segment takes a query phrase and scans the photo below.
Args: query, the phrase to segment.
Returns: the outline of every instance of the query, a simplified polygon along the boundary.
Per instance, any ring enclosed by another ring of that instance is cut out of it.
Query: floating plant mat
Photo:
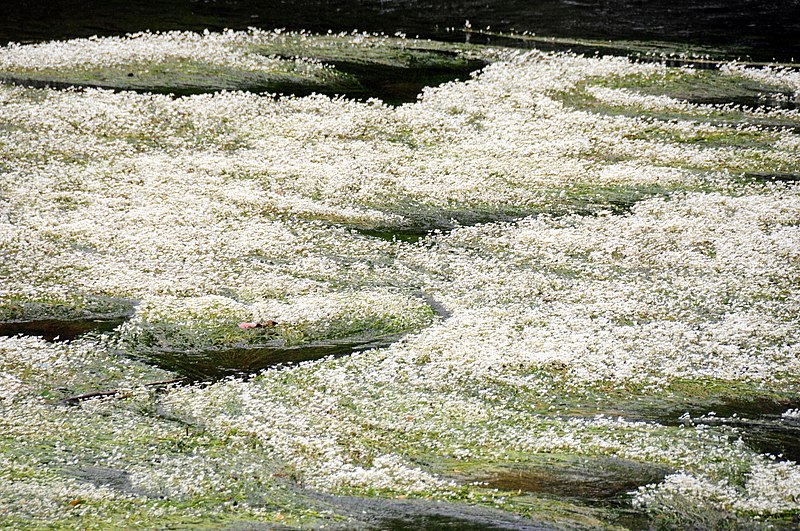
[[[537,35],[532,33],[496,32],[488,30],[465,28],[465,33],[470,35],[470,40],[476,43],[492,43],[496,45],[515,47],[532,47],[548,51],[581,53],[586,55],[599,54],[610,54],[619,55],[642,61],[663,62],[670,66],[687,66],[700,69],[717,69],[722,62],[737,62],[748,56],[747,52],[729,47],[723,48],[704,45],[665,41],[647,40],[603,40]],[[773,62],[746,61],[747,65],[755,67],[772,66],[796,68],[794,63],[777,63]]]
[[[398,339],[402,334],[412,332],[429,324],[434,319],[434,310],[425,299],[394,292],[360,291],[298,297],[288,301],[260,301],[251,305],[243,304],[224,297],[145,299],[132,319],[116,331],[113,340],[124,351],[194,380],[215,380],[226,376],[251,374],[270,366],[314,360],[327,356],[340,356],[371,348],[385,347]],[[239,322],[246,318],[257,317],[255,322]]]
[[[735,433],[749,446],[762,453],[774,456],[779,459],[800,462],[800,445],[797,441],[800,437],[800,421],[788,417],[784,417],[780,414],[750,418],[737,413],[735,417],[719,417],[715,415],[706,416],[684,421],[702,424],[733,427]]]
[[[436,531],[444,529],[457,529],[463,531],[479,531],[483,530],[500,531],[545,531],[557,528],[539,520],[523,518],[500,510],[439,501],[396,499],[375,499],[346,496],[316,496],[322,507],[327,506],[348,518],[339,528],[391,529],[401,531]]]
[[[489,509],[506,511],[509,525],[580,528],[662,526],[684,529],[702,521],[790,526],[800,510],[800,470],[793,458],[800,384],[800,199],[796,110],[695,104],[663,93],[636,91],[702,74],[614,57],[475,48],[390,39],[386,43],[447,59],[491,62],[469,79],[426,89],[415,103],[397,106],[322,96],[277,98],[242,91],[177,97],[124,91],[39,89],[0,84],[0,314],[4,321],[62,320],[133,314],[114,330],[56,343],[17,335],[0,339],[0,511],[14,526],[100,529],[165,526],[382,526],[322,497],[370,498],[423,516],[391,520],[474,523]],[[151,59],[173,54],[172,36],[148,36],[1,49],[0,58],[33,70],[54,58],[46,50],[106,49],[108,64],[128,64],[134,51]],[[350,64],[360,46],[380,48],[380,36],[286,36]],[[261,33],[182,35],[196,57],[213,62],[225,43],[252,43]],[[797,92],[792,71],[731,67],[718,75]],[[349,352],[272,368],[273,355],[337,354],[340,346]],[[753,396],[774,401],[774,409],[758,412],[745,404]],[[508,473],[528,481],[513,490]],[[198,381],[177,384],[178,370]],[[103,310],[102,301],[130,301]],[[297,54],[286,47],[277,62]],[[236,373],[265,367],[247,378]]]
[[[0,336],[12,336],[16,335],[39,336],[48,341],[66,341],[74,339],[85,334],[110,332],[128,320],[134,311],[134,301],[121,298],[92,296],[78,293],[73,293],[59,301],[57,297],[48,301],[39,300],[9,299],[0,311]]]
[[[763,151],[781,140],[787,134],[796,135],[800,129],[800,114],[795,107],[800,77],[798,72],[777,70],[771,80],[765,72],[729,65],[717,71],[701,71],[689,69],[669,69],[661,75],[635,75],[629,78],[590,81],[579,88],[579,93],[566,93],[562,101],[579,109],[616,116],[649,120],[649,127],[632,129],[625,139],[709,146],[723,148],[737,146],[743,149]],[[686,129],[688,123],[695,123],[697,127]]]
[[[484,483],[487,487],[510,491],[537,492],[561,497],[565,496],[594,501],[622,497],[641,486],[661,482],[672,470],[665,468],[613,458],[589,458],[578,456],[565,456],[542,454],[536,461],[529,463],[498,463],[493,470],[491,465],[483,465],[480,470],[474,472],[470,479]],[[450,465],[462,474],[470,476],[468,471],[459,470],[457,462]]]
[[[176,372],[194,381],[211,381],[230,376],[240,376],[252,374],[269,367],[286,365],[315,360],[329,356],[340,357],[367,349],[384,347],[397,340],[398,336],[377,337],[364,335],[360,337],[352,337],[338,340],[316,341],[301,345],[288,346],[278,340],[272,345],[210,350],[201,352],[169,351],[160,350],[149,352],[143,360],[155,364],[165,369]]]
[[[640,487],[662,481],[672,470],[662,466],[615,458],[543,453],[532,456],[521,456],[516,460],[508,462],[474,464],[457,460],[437,462],[435,466],[445,474],[450,474],[463,482],[470,482],[501,491],[516,494],[522,502],[541,503],[549,498],[562,501],[571,500],[573,504],[572,510],[594,516],[600,521],[625,527],[648,528],[652,523],[646,512],[631,508],[627,500],[630,492]],[[530,499],[522,501],[524,496]]]
[[[71,340],[89,332],[109,332],[123,323],[126,319],[116,319],[102,320],[98,319],[80,320],[58,320],[49,319],[37,321],[5,322],[0,322],[0,336],[25,335],[40,336],[49,341],[58,340]]]
[[[732,428],[733,436],[741,438],[748,446],[762,453],[774,456],[780,459],[800,462],[800,424],[797,416],[792,413],[800,409],[800,404],[795,395],[764,395],[753,389],[749,394],[734,391],[730,385],[725,386],[720,382],[708,382],[709,389],[715,389],[702,398],[699,393],[690,394],[685,393],[672,397],[667,403],[640,405],[639,410],[642,418],[668,425],[691,424],[701,424],[711,426],[724,426]],[[679,406],[675,402],[683,402]],[[670,407],[676,408],[668,412]]]
[[[8,46],[0,63],[0,80],[26,86],[59,88],[90,87],[184,95],[227,90],[237,90],[304,95],[313,93],[338,94],[364,98],[377,97],[393,103],[414,101],[423,87],[467,77],[487,63],[466,54],[473,47],[447,47],[431,42],[421,42],[411,46],[403,39],[358,34],[326,36],[252,30],[248,33],[234,32],[197,34],[188,32],[140,33],[121,38],[92,38],[22,47]]]

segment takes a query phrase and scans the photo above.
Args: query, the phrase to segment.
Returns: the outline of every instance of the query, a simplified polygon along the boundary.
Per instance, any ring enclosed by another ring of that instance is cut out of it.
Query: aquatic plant
[[[251,32],[148,35],[0,48],[0,69],[57,81],[55,71],[121,72],[137,61],[152,64],[193,59],[259,72],[278,58],[244,60],[277,46],[316,73],[320,58],[354,61],[363,48],[381,52],[371,60],[394,64],[442,52],[491,63],[467,80],[424,89],[417,102],[398,106],[317,95],[302,98],[227,91],[182,97],[98,89],[45,89],[0,83],[0,318],[5,321],[129,317],[117,330],[58,344],[20,336],[0,339],[0,514],[13,525],[111,527],[269,522],[298,527],[355,520],[335,495],[426,498],[494,507],[561,526],[612,527],[625,506],[669,527],[730,515],[737,523],[785,522],[799,514],[797,455],[749,443],[749,415],[765,402],[779,428],[794,434],[800,378],[800,264],[799,113],[786,107],[695,102],[679,97],[679,85],[725,87],[732,77],[768,89],[794,90],[792,72],[730,65],[710,74],[611,57],[468,47],[364,35],[316,35]],[[190,365],[197,354],[235,349],[315,347],[343,342],[366,345],[378,337],[386,343],[342,356],[271,367],[252,375],[163,385],[177,375],[151,366],[168,354]],[[609,484],[608,504],[511,487],[495,476],[506,469],[538,478],[546,455],[548,471],[566,478],[577,462],[597,477],[609,467],[643,471],[640,483]],[[721,407],[744,420],[735,426],[696,418]],[[269,321],[271,326],[243,328],[238,323]],[[165,84],[182,73],[165,69]],[[412,55],[383,54],[405,48]]]

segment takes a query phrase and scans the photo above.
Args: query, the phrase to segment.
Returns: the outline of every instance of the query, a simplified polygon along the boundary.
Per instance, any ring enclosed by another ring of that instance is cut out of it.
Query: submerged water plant
[[[149,35],[0,48],[0,70],[56,82],[67,76],[122,72],[135,62],[220,61],[256,76],[291,54],[313,72],[328,72],[320,61],[354,62],[364,53],[381,63],[475,60],[487,65],[468,79],[425,89],[416,102],[397,106],[318,95],[298,98],[229,90],[181,97],[145,92],[0,85],[0,318],[6,322],[125,318],[118,328],[59,343],[15,335],[0,340],[0,519],[12,526],[102,528],[245,525],[370,527],[383,509],[412,522],[420,515],[460,514],[465,521],[577,528],[676,527],[704,521],[733,526],[790,525],[800,512],[797,457],[774,452],[757,430],[796,434],[800,376],[800,190],[797,186],[800,113],[792,108],[691,101],[683,89],[711,86],[718,98],[734,80],[797,99],[797,76],[783,69],[728,66],[709,72],[609,57],[469,47],[365,35],[316,35],[251,32]],[[179,83],[186,71],[163,69],[159,83]],[[201,382],[149,385],[176,379],[176,371]],[[280,57],[264,59],[264,46],[281,47]]]

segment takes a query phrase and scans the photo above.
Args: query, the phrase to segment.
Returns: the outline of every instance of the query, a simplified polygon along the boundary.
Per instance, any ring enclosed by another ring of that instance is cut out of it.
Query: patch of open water
[[[293,95],[300,97],[317,94],[363,100],[377,98],[390,105],[399,105],[416,101],[423,88],[469,78],[471,73],[484,67],[487,63],[477,60],[470,60],[446,66],[429,65],[397,66],[348,62],[326,62],[340,71],[353,77],[353,83],[312,84],[307,81],[294,82],[281,80],[256,85],[244,84],[236,88],[240,90],[261,94]],[[27,87],[60,89],[75,88],[99,88],[118,91],[125,90],[171,95],[177,97],[216,92],[220,90],[213,78],[208,78],[208,86],[183,86],[165,81],[162,85],[144,86],[105,83],[101,81],[73,82],[34,79],[5,75],[0,77],[0,83],[9,83]]]
[[[13,336],[18,335],[39,336],[48,341],[66,341],[75,339],[85,334],[93,332],[99,333],[110,332],[128,320],[128,316],[123,318],[103,319],[69,320],[49,319],[25,321],[0,322],[0,336]]]
[[[467,19],[475,29],[489,27],[498,31],[526,31],[542,35],[611,40],[657,40],[713,46],[756,59],[800,60],[800,6],[797,2],[742,0],[676,0],[667,4],[653,0],[590,0],[577,2],[570,0],[500,0],[492,2],[465,0],[446,2],[431,0],[303,0],[290,3],[253,0],[141,0],[133,3],[120,0],[61,0],[56,2],[4,2],[0,8],[0,44],[9,41],[38,41],[97,35],[116,35],[145,30],[200,30],[245,29],[250,26],[319,32],[358,30],[391,34],[399,30],[409,35],[444,40],[464,40],[465,34],[452,28],[463,28]]]
[[[736,434],[750,447],[760,453],[772,455],[784,460],[800,462],[800,420],[781,416],[788,409],[800,408],[800,401],[794,401],[765,398],[755,398],[751,400],[726,400],[712,405],[689,405],[681,410],[676,410],[653,419],[664,425],[699,424],[714,426],[727,426],[735,429]]]

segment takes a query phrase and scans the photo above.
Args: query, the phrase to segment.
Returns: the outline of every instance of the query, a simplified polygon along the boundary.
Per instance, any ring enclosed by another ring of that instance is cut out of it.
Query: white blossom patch
[[[0,339],[0,509],[16,523],[33,514],[43,526],[69,526],[65,506],[97,529],[108,520],[121,527],[233,521],[283,522],[285,512],[301,527],[304,511],[320,507],[303,489],[336,494],[431,497],[497,503],[510,510],[522,493],[495,493],[465,480],[450,464],[523,463],[542,453],[626,459],[670,470],[662,483],[644,486],[631,499],[655,515],[667,515],[693,507],[751,517],[790,518],[798,512],[797,463],[770,459],[745,443],[738,428],[678,422],[680,405],[777,397],[787,426],[795,419],[800,365],[800,236],[796,112],[696,104],[636,92],[636,80],[669,78],[666,65],[570,54],[472,49],[491,64],[467,80],[426,89],[416,103],[399,106],[318,96],[286,99],[234,91],[179,98],[102,90],[59,90],[0,85],[0,317],[5,321],[92,318],[134,311],[129,321],[110,334],[61,343],[17,336]],[[2,48],[0,66],[25,69],[120,65],[199,58],[213,64],[255,69],[279,58],[258,57],[255,48],[282,34],[252,31],[205,35],[169,33]],[[185,352],[265,344],[304,345],[361,335],[387,335],[397,340],[392,345],[197,385],[144,386],[175,375],[130,360],[151,346]],[[331,35],[332,44],[300,34],[290,46],[341,46],[352,57],[380,37]],[[753,73],[733,65],[718,75],[746,77],[768,85],[791,82],[791,73],[767,69]],[[115,392],[63,403],[65,397],[105,390]],[[396,236],[419,234],[416,244]],[[310,524],[328,521],[320,511]]]

